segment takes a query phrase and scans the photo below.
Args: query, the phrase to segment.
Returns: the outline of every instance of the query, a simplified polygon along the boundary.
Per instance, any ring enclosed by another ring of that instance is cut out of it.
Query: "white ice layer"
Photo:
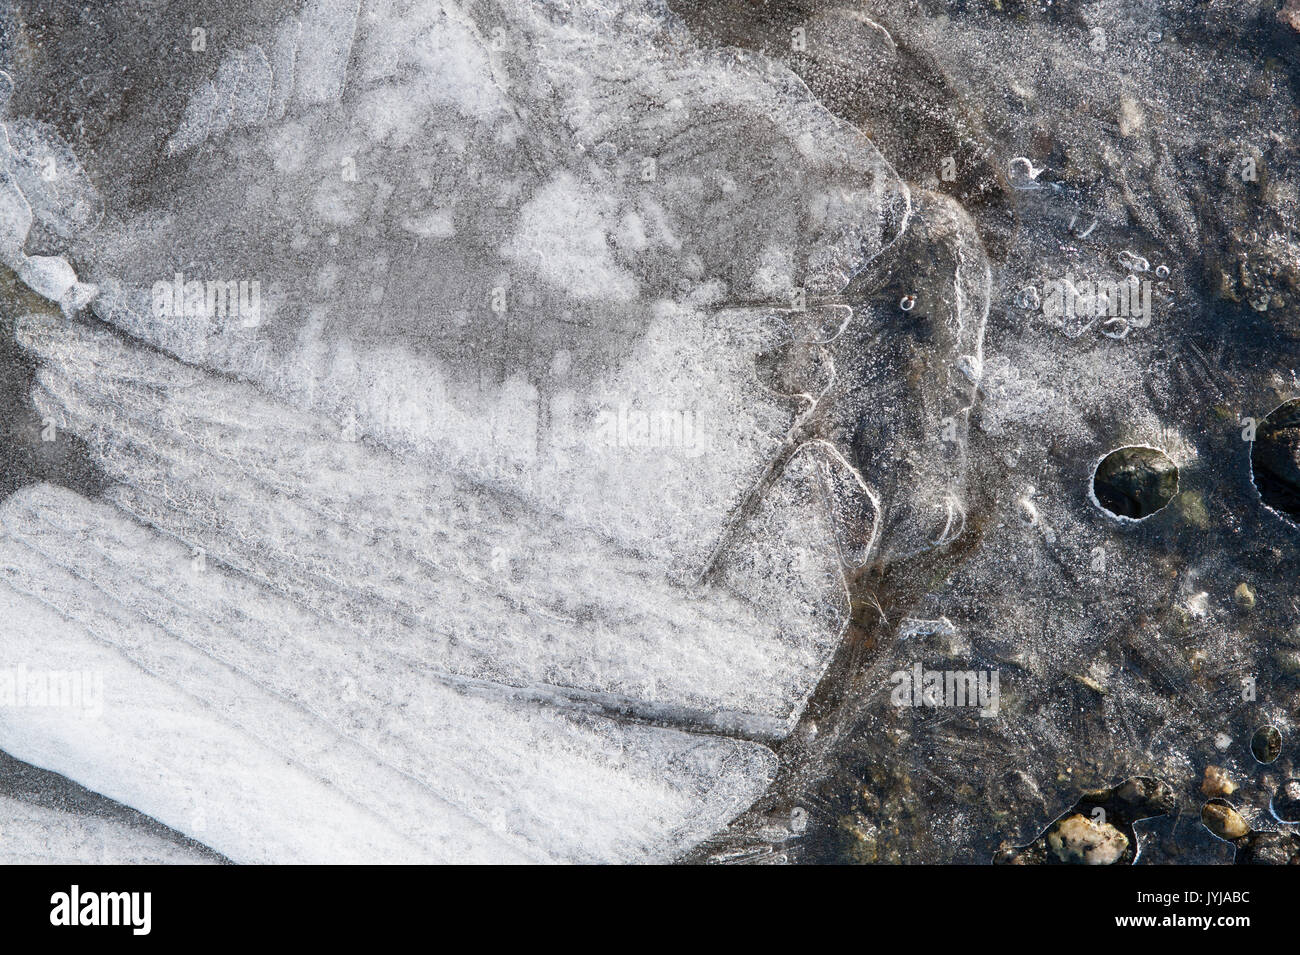
[[[0,746],[135,807],[239,860],[411,858],[584,860],[667,859],[726,823],[764,788],[774,757],[764,746],[712,734],[779,740],[792,729],[836,648],[848,614],[843,567],[863,565],[878,545],[887,506],[838,437],[811,440],[818,396],[769,388],[756,369],[808,328],[792,302],[837,292],[907,228],[909,190],[860,133],[834,120],[789,72],[760,58],[700,50],[658,1],[606,0],[570,4],[310,0],[263,35],[215,57],[158,158],[175,173],[148,195],[76,231],[106,328],[26,316],[16,334],[40,361],[34,397],[40,414],[81,437],[110,482],[102,504],[42,487],[9,500],[1,565],[16,611],[45,622],[13,645],[14,659],[93,658],[121,693],[89,732],[57,715],[20,713],[3,724]],[[57,233],[68,204],[27,172],[22,191],[0,189],[0,249],[70,311],[85,297],[55,261],[38,270],[17,257],[33,215]]]
[[[91,503],[66,490],[40,486],[16,493],[0,510],[5,535],[0,540],[0,671],[97,673],[103,676],[104,698],[97,714],[76,706],[9,707],[0,726],[0,747],[18,758],[68,774],[241,862],[472,861],[642,861],[667,859],[722,824],[761,792],[772,770],[773,755],[759,744],[626,723],[526,700],[495,688],[456,685],[331,625],[212,563],[198,570],[186,547],[138,524],[110,505]]]
[[[60,809],[6,796],[0,797],[0,865],[129,865],[202,864],[211,861],[198,851],[174,844],[153,833],[115,819],[67,812]]]
[[[792,472],[786,520],[754,541],[736,542],[721,581],[671,580],[657,561],[505,493],[478,486],[451,471],[432,472],[368,445],[342,441],[333,423],[283,407],[250,387],[198,372],[154,351],[131,346],[109,332],[28,315],[19,321],[19,338],[43,359],[35,395],[40,412],[82,436],[114,484],[107,497],[132,514],[363,639],[396,660],[452,675],[594,700],[635,712],[778,736],[792,724],[833,650],[845,608],[829,517],[813,476]],[[760,573],[745,565],[763,549],[776,565]]]

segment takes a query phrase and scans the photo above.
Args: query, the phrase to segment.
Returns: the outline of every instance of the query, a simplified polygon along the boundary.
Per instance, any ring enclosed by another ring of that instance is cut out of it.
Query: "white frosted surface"
[[[338,632],[216,567],[195,573],[185,548],[132,522],[112,506],[87,502],[70,492],[43,486],[17,493],[1,508],[4,637],[0,667],[102,672],[106,699],[98,719],[70,708],[16,708],[0,726],[0,747],[18,758],[69,774],[240,861],[598,861],[667,859],[739,810],[766,784],[773,757],[757,744],[627,724],[514,698],[498,688],[457,686],[385,656],[350,634]]]

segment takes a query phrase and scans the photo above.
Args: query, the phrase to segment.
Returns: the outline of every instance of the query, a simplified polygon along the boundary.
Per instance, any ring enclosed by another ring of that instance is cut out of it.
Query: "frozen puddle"
[[[15,333],[39,364],[33,398],[45,425],[77,434],[109,483],[101,501],[46,485],[22,490],[2,505],[3,666],[102,673],[102,712],[15,706],[0,724],[0,748],[141,811],[236,861],[664,861],[679,855],[742,813],[774,777],[774,745],[790,733],[838,646],[850,609],[844,570],[862,567],[882,548],[927,548],[957,523],[946,458],[878,452],[864,477],[854,446],[860,396],[887,390],[898,357],[878,347],[878,317],[849,307],[845,290],[909,229],[912,193],[860,132],[832,118],[788,71],[761,58],[701,50],[661,4],[627,0],[558,5],[314,1],[227,48],[173,64],[185,105],[145,138],[109,128],[115,147],[76,157],[45,124],[11,135],[13,262],[28,231],[54,235],[85,283],[27,284],[74,315],[94,288],[93,319],[24,315]],[[926,228],[957,235],[953,286],[907,319],[919,352],[938,363],[934,401],[891,404],[877,425],[900,434],[948,434],[957,453],[972,381],[952,373],[960,357],[978,365],[985,276],[939,207]],[[27,169],[54,150],[87,187],[66,195]],[[125,49],[121,84],[152,84]],[[138,169],[169,170],[142,184]]]

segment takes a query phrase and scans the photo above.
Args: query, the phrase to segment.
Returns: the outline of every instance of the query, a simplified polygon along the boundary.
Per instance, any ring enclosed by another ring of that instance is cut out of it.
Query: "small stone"
[[[1250,834],[1250,828],[1240,814],[1225,802],[1216,801],[1205,804],[1202,811],[1202,823],[1219,838],[1231,841]]]
[[[1238,788],[1222,768],[1215,766],[1206,766],[1204,778],[1201,784],[1201,792],[1209,798],[1229,796]]]
[[[1075,814],[1061,821],[1047,836],[1048,847],[1060,861],[1073,864],[1104,865],[1113,864],[1123,856],[1129,845],[1129,839],[1114,826],[1108,823],[1099,824],[1080,814]]]
[[[840,818],[839,827],[845,838],[848,856],[854,864],[872,864],[879,861],[878,841],[879,831],[871,822],[858,813],[851,813]]]
[[[1087,675],[1070,673],[1070,676],[1074,678],[1078,683],[1096,694],[1104,696],[1107,692],[1104,686],[1095,679]]]
[[[1166,783],[1150,777],[1132,777],[1119,786],[1109,791],[1101,791],[1102,800],[1109,793],[1119,800],[1135,808],[1141,816],[1162,815],[1172,812],[1176,804],[1176,796],[1172,788]]]
[[[1232,595],[1234,600],[1242,609],[1249,610],[1254,608],[1256,601],[1255,594],[1251,587],[1245,582],[1240,582]]]
[[[993,859],[993,865],[1012,865],[1025,866],[1031,864],[1029,854],[1003,841]]]
[[[1278,13],[1278,19],[1283,23],[1295,31],[1300,32],[1300,0],[1286,0],[1282,8]]]

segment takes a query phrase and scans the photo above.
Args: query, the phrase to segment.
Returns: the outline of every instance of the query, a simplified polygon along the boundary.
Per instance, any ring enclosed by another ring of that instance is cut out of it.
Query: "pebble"
[[[1225,802],[1209,802],[1202,809],[1202,823],[1218,837],[1230,841],[1249,835],[1250,828],[1240,814]]]
[[[1201,784],[1201,792],[1206,796],[1211,798],[1231,795],[1237,788],[1225,771],[1221,768],[1216,766],[1206,766],[1204,778]]]
[[[1123,856],[1129,845],[1129,838],[1109,823],[1097,823],[1081,814],[1076,813],[1060,822],[1047,836],[1048,847],[1061,862],[1092,865],[1113,865]]]

